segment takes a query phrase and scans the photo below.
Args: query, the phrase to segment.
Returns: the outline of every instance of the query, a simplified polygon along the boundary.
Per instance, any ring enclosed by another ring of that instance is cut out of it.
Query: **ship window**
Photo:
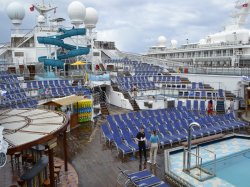
[[[24,52],[16,52],[14,53],[15,57],[23,57],[24,56]]]
[[[95,52],[94,51],[93,56],[99,56],[99,52]]]

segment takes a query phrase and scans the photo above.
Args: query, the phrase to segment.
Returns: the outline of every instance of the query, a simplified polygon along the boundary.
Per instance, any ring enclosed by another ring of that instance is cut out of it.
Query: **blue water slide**
[[[38,61],[44,63],[45,66],[52,66],[62,69],[64,68],[64,62],[60,60],[50,59],[46,57],[48,56],[42,56],[38,58]]]
[[[85,35],[86,33],[86,29],[84,28],[79,28],[67,30],[63,28],[60,28],[59,31],[60,32],[63,34],[59,35],[44,37],[37,37],[38,42],[42,44],[51,45],[55,45],[57,46],[65,49],[69,51],[66,53],[62,53],[57,55],[58,60],[54,59],[49,59],[45,56],[42,56],[38,58],[39,63],[40,62],[43,62],[45,66],[55,66],[59,68],[63,68],[64,62],[60,60],[66,59],[77,56],[81,55],[85,55],[89,53],[90,52],[90,48],[88,47],[77,47],[73,45],[67,44],[64,43],[63,39],[74,36],[81,35]]]
[[[69,37],[80,35],[86,35],[86,29],[84,28],[78,28],[67,30],[63,28],[59,28],[59,32],[62,32],[63,34],[55,36],[59,39],[63,39]]]

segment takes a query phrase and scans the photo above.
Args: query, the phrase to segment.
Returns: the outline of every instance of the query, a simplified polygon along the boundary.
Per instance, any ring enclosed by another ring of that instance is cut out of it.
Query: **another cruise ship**
[[[247,17],[249,13],[250,9],[250,1],[237,1],[235,5],[236,10],[232,15],[232,20],[230,24],[224,27],[224,31],[213,34],[207,36],[196,43],[189,43],[189,40],[187,39],[185,44],[179,46],[177,40],[171,40],[170,45],[166,45],[166,38],[162,36],[158,38],[158,45],[151,47],[148,51],[147,56],[152,57],[163,59],[169,59],[174,60],[180,62],[184,62],[187,66],[204,67],[238,67],[242,68],[246,67],[250,67],[250,30],[244,27],[246,25]]]

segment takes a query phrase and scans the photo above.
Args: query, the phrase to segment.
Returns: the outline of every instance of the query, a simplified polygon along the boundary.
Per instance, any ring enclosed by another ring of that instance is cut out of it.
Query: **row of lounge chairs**
[[[3,72],[3,70],[0,74],[0,90],[4,91],[4,93],[1,98],[0,104],[0,108],[29,108],[36,107],[37,103],[38,104],[37,100],[27,95],[24,89],[20,87],[20,82],[17,78],[17,75],[13,74],[9,74],[8,72]]]
[[[74,94],[80,94],[88,96],[91,94],[91,90],[88,89],[75,87],[69,86],[70,87],[66,87],[60,88],[62,87],[56,88],[55,87],[48,90],[50,91],[45,90],[47,89],[43,89],[42,91],[40,91],[39,95],[43,97],[59,97],[68,96]]]
[[[192,122],[196,121],[196,122],[200,123],[201,127],[192,127],[192,138],[195,139],[216,134],[230,131],[234,131],[238,129],[243,128],[248,124],[238,120],[231,114],[213,116],[209,116],[204,113],[197,113],[189,111],[186,107],[179,107],[177,108],[153,110],[148,110],[132,113],[110,116],[107,117],[107,122],[102,125],[102,129],[103,135],[105,139],[109,144],[113,143],[116,147],[119,153],[121,152],[123,156],[130,153],[134,153],[138,151],[138,147],[135,141],[136,134],[139,132],[139,128],[143,126],[145,130],[146,139],[150,139],[150,135],[153,130],[157,130],[159,137],[161,146],[169,145],[171,146],[175,143],[180,143],[187,140],[188,132],[188,125]]]
[[[72,86],[68,80],[46,80],[42,81],[33,81],[27,82],[27,88],[28,90],[37,89],[53,88],[57,88],[59,87],[63,88],[64,87],[68,87]]]
[[[135,83],[140,82],[138,83],[149,81],[148,76],[127,76],[125,77],[117,77],[117,81],[122,83],[127,82],[131,82]],[[159,82],[163,83],[170,82],[180,82],[180,76],[164,76],[158,75],[160,76],[156,75],[158,76],[152,76],[153,80],[153,82],[158,82],[159,84]]]
[[[188,90],[186,91],[179,91],[178,97],[179,95],[179,97],[190,98],[195,98],[199,99],[197,98],[213,99],[224,99],[225,97],[224,91],[222,90],[214,91],[216,90],[212,91],[208,91],[204,90],[198,91],[192,90]]]
[[[120,88],[125,91],[131,91],[134,85],[135,85],[138,90],[153,90],[158,88],[156,87],[154,82],[147,81],[149,82],[139,83],[128,83],[120,84]]]
[[[180,76],[153,76],[153,81],[156,82],[163,83],[172,82],[177,83],[181,82]]]
[[[17,75],[13,74],[8,74],[7,72],[3,73],[3,71],[0,75],[1,78],[0,83],[17,83],[20,81],[17,79]]]

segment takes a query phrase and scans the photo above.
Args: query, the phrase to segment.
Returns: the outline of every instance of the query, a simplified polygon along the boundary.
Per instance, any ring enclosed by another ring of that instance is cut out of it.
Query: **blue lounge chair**
[[[134,151],[135,153],[135,151],[139,151],[139,149],[138,145],[135,141],[131,136],[128,130],[123,130],[122,133],[125,140],[128,146],[132,148]]]
[[[101,127],[103,134],[103,135],[107,142],[108,140],[109,144],[113,141],[113,135],[111,131],[110,132],[109,128],[107,124],[103,124]]]
[[[199,109],[198,104],[198,100],[194,100],[193,105],[193,110],[198,111]]]
[[[115,134],[114,139],[114,143],[116,146],[118,151],[118,155],[120,150],[121,151],[123,155],[123,159],[125,155],[128,154],[133,153],[134,151],[133,149],[128,146],[123,142],[121,136],[120,138],[119,134]]]
[[[186,106],[187,110],[192,110],[191,105],[191,100],[187,100],[186,102]]]
[[[151,177],[140,180],[135,181],[133,182],[135,186],[140,187],[147,187],[154,186],[158,184],[161,184],[162,182],[158,177],[152,176]]]

